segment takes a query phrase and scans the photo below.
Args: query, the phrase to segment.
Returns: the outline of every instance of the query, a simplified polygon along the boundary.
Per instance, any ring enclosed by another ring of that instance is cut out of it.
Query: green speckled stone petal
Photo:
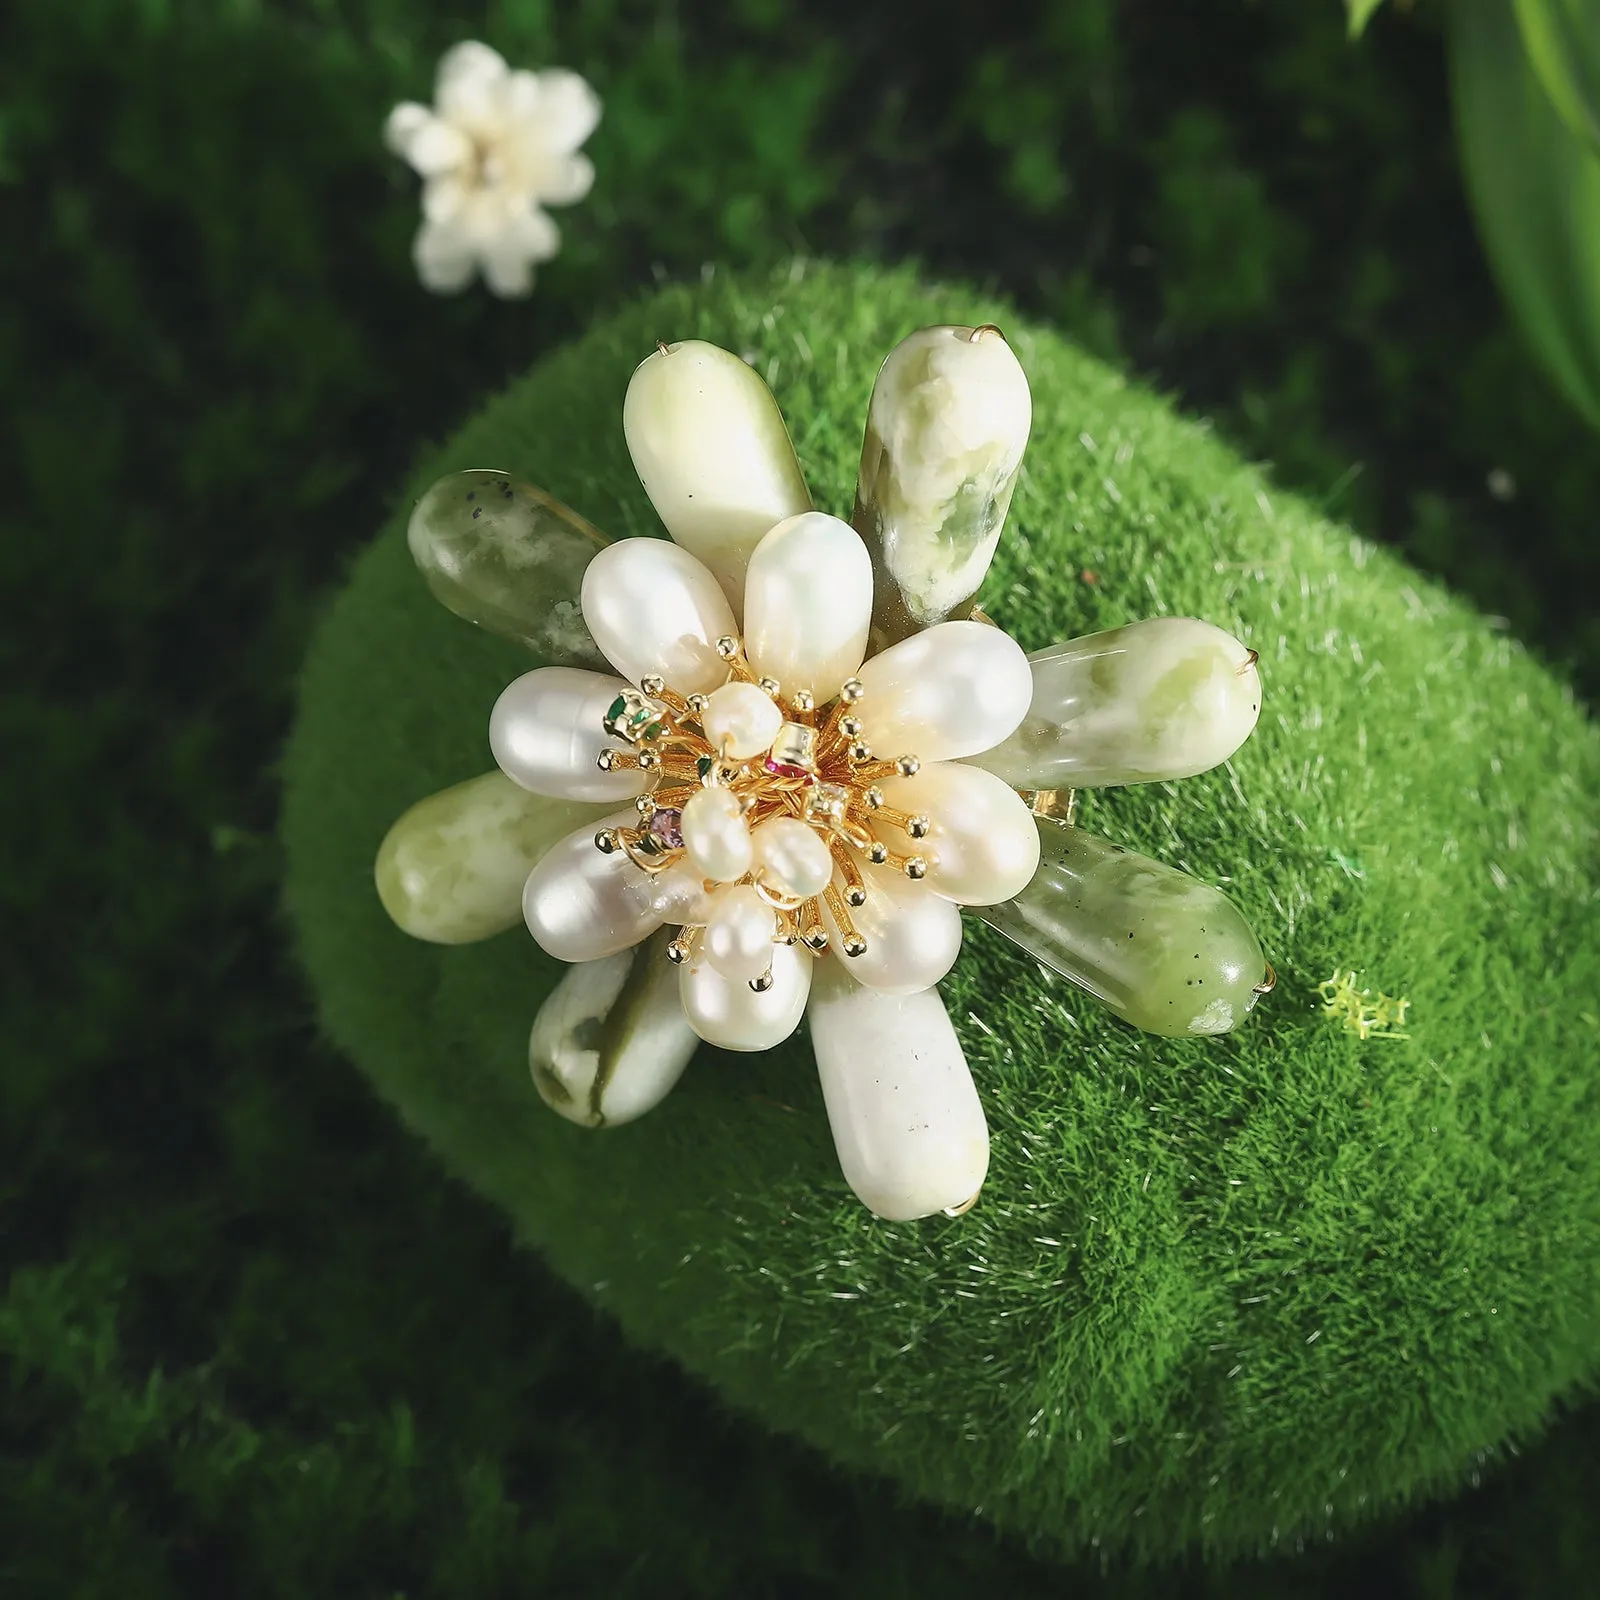
[[[1259,943],[1238,909],[1218,890],[1189,875],[1051,817],[1040,817],[1041,861],[1032,883],[1014,900],[976,910],[983,919],[1048,966],[1086,990],[1135,1027],[1160,1036],[1182,1037],[1223,1033],[1237,1025],[1256,1002],[1269,969]]]
[[[605,816],[613,808],[532,795],[497,770],[432,794],[410,807],[391,827],[377,852],[374,873],[379,898],[394,923],[411,936],[439,944],[465,944],[488,938],[522,922],[522,891],[529,873],[549,849],[587,821]]]
[[[592,556],[610,541],[585,519],[543,491],[499,471],[473,469],[441,477],[419,500],[408,523],[407,539],[414,561],[435,597],[453,613],[489,631],[524,645],[546,664],[610,669],[584,622],[580,601],[582,578]]]

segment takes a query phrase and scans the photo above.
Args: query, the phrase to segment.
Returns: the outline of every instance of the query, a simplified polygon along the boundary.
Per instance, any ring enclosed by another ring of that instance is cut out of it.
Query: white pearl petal
[[[755,870],[772,889],[802,899],[820,894],[832,878],[834,869],[833,858],[827,843],[817,831],[797,818],[780,816],[769,820],[756,829],[752,836]]]
[[[961,620],[937,624],[890,647],[864,664],[857,675],[866,692],[858,708],[870,746],[882,757],[913,753],[925,761],[955,760],[984,751],[1007,737],[1020,724],[1032,698],[1033,682],[1026,654],[1005,632],[983,623]]]
[[[649,674],[659,674],[681,694],[708,693],[725,683],[729,670],[714,648],[718,638],[737,632],[733,612],[715,579],[697,559],[675,544],[663,540],[638,538],[619,541],[597,552],[585,572],[580,596],[584,618],[599,648],[622,676],[636,684]]]
[[[529,1067],[540,1097],[562,1116],[585,1127],[616,1126],[634,1120],[658,1104],[676,1083],[700,1042],[683,1015],[676,972],[655,939],[623,953],[571,966],[540,1009],[529,1040]]]
[[[726,979],[745,982],[761,977],[771,963],[777,926],[776,914],[751,885],[741,885],[722,890],[713,897],[711,915],[705,927],[704,948],[706,958]]]
[[[962,905],[988,905],[1012,898],[1028,884],[1037,868],[1040,854],[1039,836],[1032,813],[1014,790],[993,774],[960,762],[925,764],[913,778],[893,777],[879,783],[889,807],[929,818],[929,833],[919,840],[880,823],[880,831],[891,836],[893,848],[908,855],[920,855],[927,864],[926,887]]]
[[[836,957],[820,961],[809,1006],[810,1031],[828,1115],[843,1173],[852,1190],[875,1215],[891,1221],[912,1220],[965,1204],[979,1192],[988,1169],[989,1141],[986,1120],[964,1054],[936,989],[904,995],[882,994],[856,984]]]
[[[811,502],[777,404],[762,378],[737,356],[704,341],[687,340],[650,355],[633,374],[624,402],[624,430],[636,472],[670,536],[711,568],[735,610],[743,605],[746,564],[759,541],[778,521],[810,509]]]
[[[680,830],[690,860],[703,876],[716,882],[732,882],[748,872],[752,861],[752,840],[737,797],[726,788],[700,789],[685,803],[681,813]]]
[[[748,658],[756,674],[777,680],[786,694],[809,688],[823,704],[862,664],[872,615],[873,583],[871,557],[863,540],[847,522],[820,512],[811,511],[782,521],[765,535],[750,558],[745,588],[745,644]]]
[[[569,834],[540,861],[525,881],[522,900],[524,920],[536,941],[551,957],[568,962],[591,961],[626,950],[655,930],[664,919],[657,908],[651,878],[620,849],[607,855],[597,848],[594,835],[603,828],[618,829],[638,824],[637,812],[631,809]]]
[[[883,993],[908,994],[932,987],[950,971],[960,952],[962,940],[961,915],[955,903],[898,873],[867,864],[861,870],[868,897],[862,906],[849,909],[853,928],[866,941],[867,949],[857,957],[842,956],[842,931],[825,901],[822,914],[832,950],[839,952],[845,969],[856,982]]]
[[[769,695],[755,684],[746,682],[729,682],[712,692],[701,720],[706,738],[715,750],[722,751],[725,739],[728,756],[737,761],[748,760],[767,751],[783,724],[783,713]]]
[[[596,764],[601,752],[618,748],[603,728],[602,719],[608,707],[626,687],[622,680],[582,669],[549,666],[526,673],[507,686],[492,709],[489,728],[490,747],[501,770],[526,790],[567,799],[617,803],[644,792],[650,775],[637,771],[602,772]]]
[[[758,994],[745,982],[724,978],[701,949],[680,971],[680,998],[687,1020],[701,1039],[723,1049],[745,1052],[764,1050],[782,1042],[799,1025],[811,984],[812,957],[799,945],[775,944],[772,948],[772,986]]]

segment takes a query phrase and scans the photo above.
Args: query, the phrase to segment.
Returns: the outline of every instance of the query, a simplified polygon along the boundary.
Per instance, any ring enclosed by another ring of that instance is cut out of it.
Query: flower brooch
[[[1076,788],[1186,777],[1223,762],[1253,730],[1261,704],[1255,652],[1202,620],[1158,618],[1027,654],[972,605],[1000,537],[1031,425],[1026,376],[999,329],[940,326],[913,333],[886,358],[872,394],[852,521],[814,510],[775,400],[759,375],[735,355],[699,340],[660,346],[633,374],[622,419],[634,465],[671,538],[609,541],[568,507],[498,471],[456,472],[422,497],[408,527],[409,548],[432,590],[454,613],[525,644],[550,663],[515,679],[492,708],[488,737],[499,771],[420,802],[393,826],[377,856],[378,891],[395,922],[418,937],[460,943],[523,921],[546,953],[572,964],[533,1022],[529,1061],[539,1093],[562,1115],[591,1126],[625,1123],[661,1101],[702,1040],[732,1051],[767,1050],[806,1018],[844,1177],[874,1214],[895,1220],[966,1210],[988,1168],[988,1129],[963,1051],[935,986],[958,958],[964,906],[1139,1027],[1172,1037],[1226,1032],[1272,984],[1271,970],[1238,910],[1216,889],[1074,826]]]

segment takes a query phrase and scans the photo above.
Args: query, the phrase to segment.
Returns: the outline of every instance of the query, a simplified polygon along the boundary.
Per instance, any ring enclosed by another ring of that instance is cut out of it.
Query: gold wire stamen
[[[841,947],[843,954],[853,959],[865,953],[868,947],[867,941],[854,926],[843,898],[836,885],[830,882],[824,891],[824,897],[829,911],[837,924],[841,937]]]
[[[858,908],[865,903],[867,896],[864,880],[844,840],[837,837],[830,841],[830,852],[839,871],[845,879],[844,899],[849,906]]]
[[[811,897],[800,910],[800,939],[812,952],[821,953],[828,948],[828,935],[823,920],[820,901],[817,897]]]

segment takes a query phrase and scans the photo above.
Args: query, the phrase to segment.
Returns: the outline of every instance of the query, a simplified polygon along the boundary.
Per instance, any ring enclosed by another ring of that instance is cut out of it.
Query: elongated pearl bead
[[[529,1038],[529,1067],[535,1086],[545,1103],[569,1120],[587,1127],[615,1127],[633,1120],[656,1106],[675,1085],[700,1042],[684,1016],[674,967],[664,957],[664,932],[630,950],[570,967],[541,1007]]]
[[[517,925],[523,883],[540,859],[573,829],[603,815],[605,808],[529,794],[499,772],[491,772],[426,797],[406,810],[388,830],[373,865],[377,892],[386,912],[400,929],[414,937],[441,944],[464,944],[487,938]]]
[[[615,677],[579,669],[555,667],[537,669],[516,679],[502,692],[490,715],[489,742],[498,767],[519,785],[535,793],[613,804],[644,792],[650,775],[636,770],[601,771],[596,763],[602,752],[618,748],[602,727],[602,716],[626,685]]]
[[[1025,715],[1034,689],[1026,655],[1005,632],[982,623],[959,620],[938,624],[891,647],[867,661],[856,674],[865,692],[858,708],[871,748],[886,758],[912,753],[924,761],[958,760],[986,750],[1009,736]]]
[[[650,878],[620,849],[608,854],[596,848],[595,835],[601,828],[620,829],[638,824],[638,815],[632,809],[603,818],[599,824],[571,833],[548,852],[528,876],[521,895],[524,920],[537,943],[553,958],[571,962],[593,961],[629,948],[655,930],[665,920]]]
[[[750,559],[745,592],[745,647],[753,672],[776,680],[787,694],[810,689],[819,703],[826,703],[861,665],[865,653],[873,603],[872,563],[863,542],[847,522],[814,510],[783,521],[766,534]]]
[[[590,559],[608,543],[602,534],[579,515],[543,491],[499,471],[471,470],[451,474],[434,483],[416,504],[408,524],[407,541],[412,557],[434,596],[453,613],[488,630],[522,644],[550,663],[600,668],[607,664],[585,623],[580,606],[581,583]]]
[[[726,978],[709,960],[703,948],[680,969],[679,992],[685,1016],[701,1040],[730,1051],[751,1052],[768,1049],[782,1042],[798,1027],[809,994],[813,962],[809,953],[798,945],[774,944],[771,955],[772,986],[761,992],[752,991],[747,981]]]
[[[722,976],[731,980],[747,982],[762,976],[770,965],[777,924],[774,911],[751,885],[738,885],[724,889],[713,897],[711,915],[704,932],[704,948],[706,957]]]
[[[680,829],[689,860],[704,877],[716,882],[733,882],[750,870],[753,854],[751,837],[737,797],[727,788],[699,789],[682,808]]]
[[[1042,847],[1041,867],[1028,887],[1010,902],[979,908],[979,915],[1038,959],[1102,1001],[1120,1017],[1147,1032],[1170,1037],[1217,1034],[1236,1026],[1256,1002],[1268,967],[1260,945],[1241,913],[1219,890],[1191,876],[1053,818],[1037,818]]]
[[[965,1205],[978,1194],[987,1172],[990,1145],[986,1120],[962,1049],[938,992],[931,989],[905,995],[882,994],[856,984],[838,958],[819,961],[809,1008],[810,1031],[828,1116],[843,1174],[852,1190],[875,1215],[890,1221],[912,1220]]]
[[[649,355],[634,373],[624,401],[623,426],[633,463],[648,496],[672,538],[710,568],[737,614],[743,609],[747,560],[761,539],[776,523],[811,508],[811,501],[776,400],[760,376],[735,354],[701,340],[686,340]]]
[[[635,685],[651,674],[660,674],[679,694],[709,693],[727,680],[728,666],[715,650],[718,638],[736,633],[734,614],[716,580],[691,554],[666,540],[638,538],[611,544],[588,565],[582,584],[582,614],[596,642],[613,668]]]
[[[877,832],[892,839],[894,848],[908,856],[921,856],[927,864],[926,887],[960,904],[977,906],[1005,900],[1020,893],[1030,880],[1039,862],[1039,839],[1031,812],[1013,789],[992,774],[961,762],[924,765],[914,777],[885,778],[879,785],[890,808],[929,818],[930,828],[922,839],[913,839],[901,830],[879,823]]]
[[[887,869],[865,864],[860,869],[867,894],[864,904],[849,911],[853,928],[866,941],[866,951],[855,957],[843,956],[843,933],[830,907],[824,902],[823,917],[833,951],[839,952],[851,977],[868,988],[891,994],[907,994],[931,987],[951,971],[962,945],[961,915],[954,902]]]
[[[998,329],[939,326],[916,331],[892,350],[877,377],[869,407],[853,522],[872,553],[876,582],[873,643],[877,649],[969,608],[986,575],[1000,536],[1031,427],[1031,396],[1021,365]]]
[[[1031,703],[1018,729],[1003,743],[974,760],[1019,788],[1103,787],[1194,776],[1221,764],[1243,744],[1257,724],[1263,694],[1252,652],[1224,630],[1196,618],[1154,618],[1050,647],[1029,657],[1032,679]]]

